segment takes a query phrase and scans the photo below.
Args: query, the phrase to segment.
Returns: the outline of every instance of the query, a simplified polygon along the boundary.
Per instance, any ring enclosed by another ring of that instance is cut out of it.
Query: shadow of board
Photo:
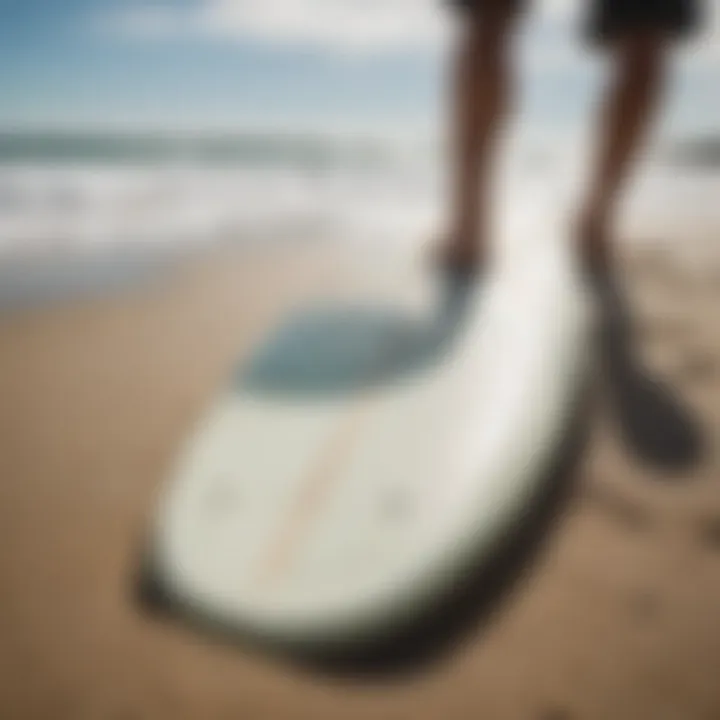
[[[377,640],[309,649],[273,643],[253,635],[252,630],[231,629],[176,603],[159,583],[151,552],[146,555],[136,588],[142,608],[181,620],[218,638],[312,671],[362,681],[388,680],[419,672],[442,660],[496,611],[539,553],[572,491],[572,481],[588,441],[590,388],[583,388],[577,399],[573,418],[552,462],[541,471],[544,476],[527,511],[498,543],[489,560],[480,558],[442,597],[416,614],[410,608],[404,622]],[[381,308],[336,308],[301,314],[287,325],[232,379],[236,389],[265,396],[317,398],[356,392],[398,381],[441,361],[459,335],[467,314],[469,293],[464,291],[448,294],[432,319],[423,321]]]
[[[637,351],[636,330],[628,303],[616,278],[612,276],[598,278],[594,288],[600,309],[599,346],[602,372],[611,411],[617,426],[621,440],[631,455],[662,474],[662,478],[691,470],[704,458],[706,442],[700,422],[674,389],[655,375],[641,363]]]

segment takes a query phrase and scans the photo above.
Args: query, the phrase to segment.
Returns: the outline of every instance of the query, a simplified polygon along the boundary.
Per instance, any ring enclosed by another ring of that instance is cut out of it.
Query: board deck
[[[329,299],[286,317],[242,367],[190,436],[160,504],[153,549],[157,581],[175,601],[216,623],[274,641],[307,645],[349,642],[379,635],[435,600],[474,563],[492,553],[499,537],[523,516],[566,429],[586,369],[590,315],[582,287],[562,251],[480,283],[440,281],[427,270],[417,269],[423,301],[410,306],[390,302],[340,305]]]

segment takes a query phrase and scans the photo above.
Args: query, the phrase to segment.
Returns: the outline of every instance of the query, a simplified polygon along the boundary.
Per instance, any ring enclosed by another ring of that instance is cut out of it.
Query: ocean
[[[80,249],[131,243],[157,243],[169,246],[210,242],[219,237],[247,238],[303,228],[345,235],[399,232],[425,220],[437,189],[431,166],[435,164],[431,144],[420,139],[247,131],[233,134],[206,134],[27,132],[0,132],[0,252],[25,253],[56,247]]]
[[[58,252],[95,252],[101,249],[148,245],[170,249],[220,242],[249,242],[262,239],[329,237],[342,242],[401,242],[431,235],[441,228],[447,188],[443,144],[432,131],[308,132],[251,129],[225,133],[42,131],[0,130],[0,259]],[[545,207],[570,208],[578,194],[588,156],[583,141],[560,133],[553,136],[527,133],[509,146],[502,172],[502,217],[536,224]],[[632,195],[632,215],[651,216],[660,223],[685,223],[699,217],[720,223],[717,206],[720,172],[707,158],[717,157],[718,142],[683,146],[675,154],[658,147],[648,160]]]

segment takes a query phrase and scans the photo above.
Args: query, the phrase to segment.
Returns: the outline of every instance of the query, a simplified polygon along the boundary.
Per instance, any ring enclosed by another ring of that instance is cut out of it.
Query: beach
[[[705,436],[703,457],[678,470],[650,465],[633,453],[607,403],[610,393],[599,391],[588,452],[575,476],[570,499],[554,520],[540,551],[490,618],[474,630],[454,652],[414,675],[386,681],[337,678],[286,665],[149,613],[136,603],[134,587],[154,505],[185,436],[229,373],[279,315],[321,293],[376,293],[383,277],[331,243],[282,245],[261,249],[231,244],[168,263],[124,286],[5,312],[0,321],[0,716],[13,720],[163,720],[245,718],[249,720],[395,719],[706,720],[720,716],[717,674],[720,663],[720,414],[720,256],[711,244],[718,228],[707,226],[670,237],[634,243],[622,245],[622,274],[636,318],[639,359],[647,375],[662,379]],[[694,242],[703,247],[702,262],[677,260]]]
[[[326,0],[193,0],[154,2],[24,0],[0,5],[0,549],[0,720],[621,720],[720,720],[720,54],[720,3],[687,0],[628,3],[537,0],[526,13],[482,12],[467,0],[385,0],[367,3]],[[260,584],[288,572],[287,596],[258,595],[247,604],[272,623],[276,612],[301,625],[305,598],[333,625],[333,600],[402,602],[379,653],[357,641],[357,658],[285,653],[201,613],[202,591],[183,603],[160,579],[167,530],[181,530],[174,577],[188,577],[185,550],[217,586],[216,600],[244,604],[251,560]],[[482,194],[478,230],[490,252],[475,285],[437,272],[437,248],[473,226],[461,200],[476,169]],[[614,273],[586,273],[568,254],[605,204],[611,203]],[[176,525],[166,512],[170,490],[196,501],[189,483],[198,456],[212,471],[213,488]],[[400,586],[429,597],[431,555],[435,580],[448,580],[440,608],[411,607]],[[586,298],[594,322],[585,341],[574,342],[570,316],[584,314]],[[206,422],[212,430],[212,453],[187,454]],[[577,388],[561,438],[558,397]],[[629,150],[628,185],[613,187],[615,174]],[[482,557],[454,575],[471,543]],[[509,282],[495,305],[494,275]],[[298,483],[298,498],[272,478]]]

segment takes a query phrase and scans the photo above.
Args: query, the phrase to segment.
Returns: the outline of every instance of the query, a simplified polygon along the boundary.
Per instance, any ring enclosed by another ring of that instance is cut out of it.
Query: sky
[[[66,0],[0,0],[0,126],[90,126],[230,127],[243,123],[309,123],[426,125],[442,117],[448,54],[455,28],[453,15],[440,0]],[[577,36],[578,10],[587,0],[538,0],[520,38],[522,106],[536,122],[559,126],[576,122],[589,112],[601,81],[602,59],[583,51]],[[674,87],[668,121],[679,127],[700,131],[720,128],[720,33],[715,12],[704,40],[684,51]]]

